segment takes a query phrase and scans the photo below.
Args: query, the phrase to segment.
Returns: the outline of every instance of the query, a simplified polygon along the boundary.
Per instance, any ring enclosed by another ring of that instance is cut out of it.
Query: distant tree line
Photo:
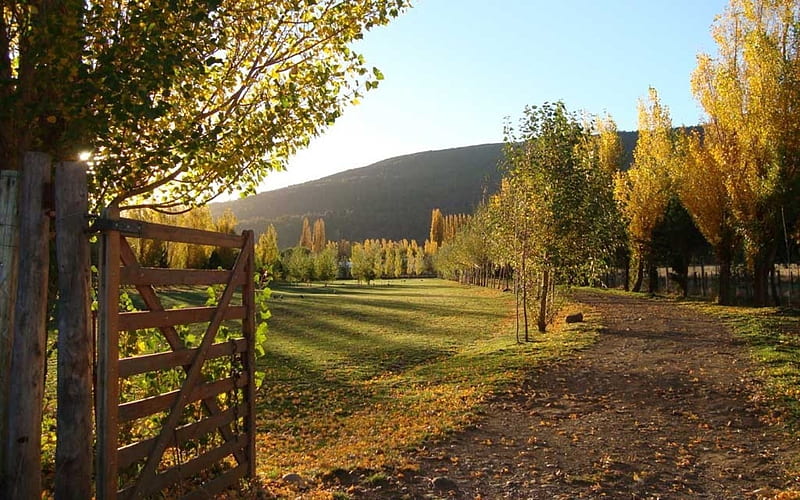
[[[330,241],[326,239],[324,219],[318,218],[312,225],[307,217],[303,219],[298,245],[279,251],[277,230],[271,224],[260,237],[255,248],[257,268],[271,279],[293,282],[330,281],[334,279],[354,279],[368,283],[380,278],[394,278],[433,275],[433,270],[430,253],[414,240],[395,241],[384,239],[368,239],[362,242],[351,242],[346,240]]]

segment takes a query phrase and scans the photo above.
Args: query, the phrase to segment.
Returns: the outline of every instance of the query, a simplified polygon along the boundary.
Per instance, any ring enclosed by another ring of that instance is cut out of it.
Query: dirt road
[[[523,499],[590,498],[704,498],[727,499],[764,497],[772,488],[783,488],[793,484],[785,471],[800,450],[796,442],[762,422],[767,410],[756,403],[757,383],[753,378],[745,351],[717,321],[671,303],[617,295],[582,292],[576,297],[600,314],[605,328],[598,343],[577,357],[535,369],[520,390],[492,402],[480,424],[416,455],[419,468],[391,475],[387,482],[374,489],[360,491],[359,498],[506,498]]]

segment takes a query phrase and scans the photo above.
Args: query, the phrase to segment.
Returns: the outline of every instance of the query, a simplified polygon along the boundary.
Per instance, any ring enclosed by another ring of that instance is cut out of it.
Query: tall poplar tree
[[[754,276],[755,301],[761,306],[768,303],[768,274],[773,264],[782,219],[795,220],[800,210],[797,200],[800,195],[800,105],[800,20],[800,10],[795,0],[731,0],[725,12],[717,18],[712,31],[718,49],[716,58],[703,53],[698,56],[698,64],[692,78],[692,90],[707,115],[707,129],[712,131],[719,146],[719,155],[714,155],[729,198],[737,232],[743,241],[748,263]]]
[[[618,174],[615,189],[615,195],[626,223],[632,252],[636,265],[636,278],[632,289],[638,292],[641,288],[645,268],[654,267],[652,242],[653,230],[663,218],[671,195],[670,178],[670,168],[676,157],[672,127],[668,109],[661,104],[657,92],[654,88],[650,88],[647,101],[639,100],[639,134],[634,153],[634,162],[629,170]],[[654,282],[650,279],[650,292],[654,291]]]
[[[432,210],[429,242],[430,240],[434,253],[436,248],[440,247],[444,239],[444,218],[440,209],[436,208]]]
[[[717,298],[718,304],[732,304],[731,275],[731,268],[738,241],[732,209],[732,201],[726,185],[726,175],[721,163],[724,159],[726,146],[731,144],[733,138],[724,136],[725,132],[712,124],[707,124],[701,132],[693,131],[682,134],[680,138],[680,155],[672,174],[674,187],[682,204],[690,214],[696,226],[713,249],[719,266],[719,288]]]
[[[312,240],[312,245],[311,247],[312,253],[317,254],[324,250],[326,246],[327,242],[325,231],[325,225],[324,220],[320,218],[316,220],[313,225]]]
[[[304,217],[303,219],[301,233],[299,242],[297,246],[305,248],[312,251],[313,245],[313,239],[311,227],[308,218]]]

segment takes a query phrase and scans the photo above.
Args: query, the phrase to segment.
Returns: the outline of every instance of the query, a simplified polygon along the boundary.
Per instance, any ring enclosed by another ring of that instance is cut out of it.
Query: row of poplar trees
[[[326,237],[324,219],[316,219],[312,225],[308,218],[303,218],[300,241],[296,247],[279,250],[277,231],[271,223],[255,244],[255,255],[257,267],[262,274],[265,270],[271,278],[296,282],[327,281],[337,278],[352,278],[369,283],[376,278],[394,278],[410,276],[428,275],[432,273],[430,256],[424,247],[420,247],[415,240],[406,240],[396,241],[384,239],[367,239],[362,242],[351,242],[347,240],[328,241]]]
[[[753,278],[755,305],[767,305],[769,298],[768,276],[774,265],[778,248],[798,226],[800,183],[800,65],[800,6],[793,1],[732,0],[725,12],[717,19],[711,31],[719,49],[716,57],[701,53],[691,80],[693,93],[705,112],[705,119],[701,126],[688,131],[673,129],[667,108],[659,103],[657,93],[651,89],[649,104],[640,110],[640,139],[630,171],[617,182],[617,194],[629,231],[634,257],[645,261],[650,258],[653,229],[661,220],[671,198],[678,198],[713,249],[720,267],[719,303],[732,303],[731,264],[740,252]]]
[[[701,53],[692,80],[692,91],[706,113],[704,121],[697,127],[673,129],[668,108],[661,103],[655,88],[639,104],[639,134],[630,170],[622,171],[622,148],[614,121],[608,116],[600,117],[570,112],[562,102],[527,107],[518,125],[505,124],[505,174],[499,191],[438,251],[437,268],[448,273],[493,262],[496,268],[513,267],[521,321],[528,339],[529,308],[542,332],[556,311],[555,284],[590,283],[621,255],[628,255],[635,290],[642,285],[644,270],[654,265],[654,230],[661,224],[670,204],[682,206],[712,248],[720,266],[719,303],[731,303],[731,265],[736,255],[742,254],[754,280],[754,299],[757,305],[768,304],[768,275],[774,264],[779,242],[798,228],[800,183],[800,61],[800,8],[795,1],[733,0],[711,29],[720,51],[716,57]]]

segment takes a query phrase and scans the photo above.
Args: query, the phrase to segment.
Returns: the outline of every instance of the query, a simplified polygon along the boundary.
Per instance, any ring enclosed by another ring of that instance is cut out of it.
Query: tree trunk
[[[701,271],[700,280],[701,296],[704,297],[706,296],[706,275],[704,263],[701,259],[701,265],[700,263]],[[729,299],[730,279],[730,260],[727,260],[727,275],[726,290],[726,294],[721,296]],[[720,266],[722,265],[722,261],[720,258]]]
[[[5,455],[7,439],[7,425],[9,402],[8,395],[10,378],[9,373],[12,341],[14,298],[16,293],[17,259],[17,208],[19,171],[3,170],[0,174],[0,444],[0,488],[2,488],[3,480],[7,475]]]
[[[49,258],[49,217],[43,206],[44,185],[50,181],[51,160],[49,156],[41,153],[26,153],[20,195],[19,211],[20,217],[18,283],[14,316],[14,332],[11,365],[11,379],[15,382],[10,385],[7,451],[6,458],[8,477],[5,492],[10,499],[41,499],[41,432],[46,340],[46,322]]]
[[[60,187],[56,192],[56,238],[59,298],[58,321],[57,443],[56,456],[55,496],[60,499],[82,500],[91,497],[92,447],[92,342],[89,322],[90,310],[90,253],[87,222],[88,202],[86,164],[70,162],[60,164],[56,170],[56,184]]]
[[[527,295],[528,283],[528,278],[526,266],[526,257],[525,252],[523,249],[521,270],[523,298],[522,302],[524,323],[524,337],[525,343],[529,341],[529,332],[528,313],[528,299]]]
[[[769,274],[771,291],[772,293],[773,304],[776,308],[780,306],[780,298],[777,287],[776,280],[776,274],[775,264],[773,263],[770,267]],[[778,282],[779,280],[779,273],[778,275]]]
[[[754,305],[761,307],[766,307],[769,303],[769,272],[773,265],[775,250],[775,246],[773,243],[770,247],[759,252],[753,257],[753,293]]]
[[[641,291],[644,275],[644,257],[640,251],[637,258],[637,262],[636,279],[633,285],[632,290],[634,292],[639,292]]]
[[[648,277],[648,292],[653,295],[659,291],[659,279],[657,267],[654,265],[652,255],[648,255],[647,261]]]
[[[516,340],[518,344],[521,343],[520,336],[520,320],[519,322],[520,314],[519,275],[519,273],[515,273],[514,280],[515,307],[515,330]]]
[[[726,255],[718,253],[719,269],[719,291],[717,299],[717,303],[721,305],[732,305],[731,282],[731,259]]]
[[[547,301],[549,296],[550,284],[550,271],[546,266],[542,273],[542,278],[540,298],[540,304],[537,322],[539,332],[545,332],[547,324]]]
[[[630,281],[630,267],[629,263],[624,267],[623,274],[624,283],[623,288],[625,292],[630,291],[631,286]]]

